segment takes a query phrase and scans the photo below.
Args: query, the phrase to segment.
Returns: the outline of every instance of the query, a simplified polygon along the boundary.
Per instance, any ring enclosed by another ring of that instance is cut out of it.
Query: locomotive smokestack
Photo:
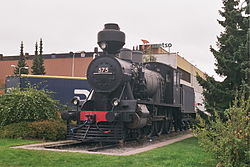
[[[118,25],[118,24],[113,23],[109,23],[104,25],[104,29],[98,33],[98,42],[97,42],[100,47],[103,51],[108,53],[109,54],[114,54],[118,53],[123,46],[124,46],[125,42],[125,34],[121,31]]]
[[[117,30],[119,31],[120,29],[119,25],[114,23],[109,23],[104,25],[104,29],[107,29],[105,30],[109,29],[112,30],[110,29]]]

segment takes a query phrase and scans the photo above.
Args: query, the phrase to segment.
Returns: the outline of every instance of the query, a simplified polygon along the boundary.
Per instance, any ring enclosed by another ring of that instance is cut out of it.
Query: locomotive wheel
[[[164,120],[160,121],[156,121],[153,123],[154,127],[154,128],[156,135],[160,136],[164,131]],[[165,114],[164,113],[156,108],[155,109],[154,115],[156,116],[160,116]]]
[[[143,137],[142,133],[143,135],[142,129],[135,129],[133,132],[134,135],[133,135],[132,139],[139,140],[143,138]]]
[[[191,123],[188,119],[187,123],[188,129],[191,129]]]
[[[136,140],[138,140],[142,139],[143,135],[141,134],[143,134],[142,129],[138,129],[137,131]]]
[[[144,126],[142,130],[143,134],[144,137],[149,138],[153,136],[155,132],[154,128],[155,130],[154,125],[152,120],[154,113],[154,107],[150,105],[147,106],[147,107],[150,112],[150,116],[148,122],[148,123],[145,127]]]
[[[186,126],[185,121],[181,121],[181,127],[180,131],[185,130],[186,130]]]
[[[158,121],[156,122],[155,122],[154,126],[156,135],[160,136],[163,132],[164,130],[164,122],[162,121]]]
[[[173,120],[172,115],[170,111],[169,111],[165,113],[167,117],[167,119],[165,121],[165,125],[164,129],[166,134],[170,133],[171,129],[173,125]]]
[[[184,125],[184,128],[182,129],[187,130],[191,127],[189,127],[189,122],[187,121],[183,121]]]
[[[142,129],[128,129],[126,132],[126,140],[138,140],[142,139],[143,135],[141,134],[143,134]]]
[[[143,135],[148,138],[152,137],[154,134],[154,128],[153,123],[152,125],[148,125],[143,128]]]

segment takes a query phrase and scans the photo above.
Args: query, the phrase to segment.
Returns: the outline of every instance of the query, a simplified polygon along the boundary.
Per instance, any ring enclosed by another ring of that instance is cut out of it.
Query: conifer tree
[[[32,67],[32,74],[35,75],[44,75],[45,73],[44,63],[42,55],[42,39],[40,39],[39,56],[38,53],[38,46],[37,41],[35,47],[35,52],[33,60],[33,63],[31,69]]]
[[[32,65],[31,69],[32,67],[32,74],[35,75],[39,75],[39,64],[38,49],[38,45],[36,41],[35,47],[35,51],[33,59]]]
[[[23,68],[26,67],[28,67],[26,63],[26,59],[24,55],[23,48],[24,48],[23,44],[23,40],[21,43],[20,52],[20,54],[17,66],[15,67],[14,74],[16,75],[23,74],[27,74],[29,73],[28,69]]]
[[[40,71],[41,69],[41,74],[44,75],[46,74],[44,64],[44,60],[42,56],[43,50],[43,46],[42,37],[40,40],[39,52],[40,66],[41,64]]]
[[[218,22],[224,29],[224,30],[217,39],[217,50],[211,46],[210,49],[214,56],[216,60],[216,67],[215,72],[221,76],[225,78],[223,82],[214,81],[216,80],[212,77],[207,76],[205,80],[198,76],[198,80],[201,85],[204,89],[203,93],[205,98],[205,102],[206,108],[209,112],[213,113],[215,110],[219,111],[223,111],[228,108],[233,99],[235,98],[236,92],[243,88],[243,86],[247,93],[250,89],[250,70],[249,47],[249,0],[245,0],[244,5],[237,0],[223,0],[223,8],[219,11],[220,15],[225,19],[221,20],[218,20]],[[249,96],[248,92],[245,96]]]

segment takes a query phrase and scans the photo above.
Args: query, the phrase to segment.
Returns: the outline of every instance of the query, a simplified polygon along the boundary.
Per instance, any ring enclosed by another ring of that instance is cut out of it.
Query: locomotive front
[[[136,110],[140,110],[135,99],[134,99],[132,90],[130,86],[131,78],[133,74],[133,65],[132,63],[118,58],[120,50],[125,43],[125,34],[122,32],[117,24],[105,24],[104,29],[98,33],[98,44],[103,51],[103,53],[94,59],[89,65],[87,71],[87,80],[92,89],[91,93],[82,106],[80,111],[67,111],[62,114],[63,118],[69,121],[73,120],[78,121],[76,125],[69,128],[69,135],[73,139],[90,139],[93,141],[99,140],[103,141],[106,140],[110,141],[125,138],[124,123],[125,121],[128,127],[138,126],[141,121],[135,125],[130,124],[135,114]],[[144,119],[144,126],[146,122],[146,119]]]
[[[111,92],[115,91],[118,87],[128,79],[131,73],[131,64],[128,63],[118,59],[109,55],[105,55],[107,56],[100,56],[93,60],[90,64],[87,71],[87,75],[88,81],[94,91],[99,92]]]

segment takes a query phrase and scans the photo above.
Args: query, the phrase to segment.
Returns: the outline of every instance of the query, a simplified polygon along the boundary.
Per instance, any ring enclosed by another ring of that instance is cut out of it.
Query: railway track
[[[74,140],[61,141],[45,143],[40,143],[24,145],[11,147],[12,148],[18,149],[39,150],[44,150],[64,152],[91,153],[109,155],[115,155],[124,156],[131,155],[144,152],[152,149],[168,145],[181,140],[192,137],[192,133],[189,131],[181,131],[176,133],[174,132],[172,133],[167,135],[163,135],[159,137],[155,137],[138,141],[134,140],[135,141],[129,141],[122,143],[91,143],[88,141],[83,142],[81,141],[72,141]]]
[[[95,143],[88,141],[90,140],[82,141],[73,141],[69,140],[71,141],[65,143],[53,144],[44,146],[44,148],[49,149],[72,149],[76,148],[80,149],[81,148],[88,151],[92,152],[96,152],[102,150],[113,148],[119,146],[119,143],[106,143],[101,142]]]
[[[189,133],[188,131],[180,131],[178,132],[173,132],[167,135],[163,135],[158,137],[156,136],[151,138],[147,138],[139,140],[130,140],[123,142],[124,141],[114,142],[94,142],[94,143],[89,140],[85,140],[79,141],[70,140],[67,142],[55,144],[45,145],[44,148],[47,149],[66,150],[81,150],[91,152],[99,152],[104,151],[104,152],[108,150],[123,148],[123,149],[130,148],[134,148],[148,146],[160,142],[168,140],[172,140],[170,139],[173,138],[177,137],[177,138]]]

